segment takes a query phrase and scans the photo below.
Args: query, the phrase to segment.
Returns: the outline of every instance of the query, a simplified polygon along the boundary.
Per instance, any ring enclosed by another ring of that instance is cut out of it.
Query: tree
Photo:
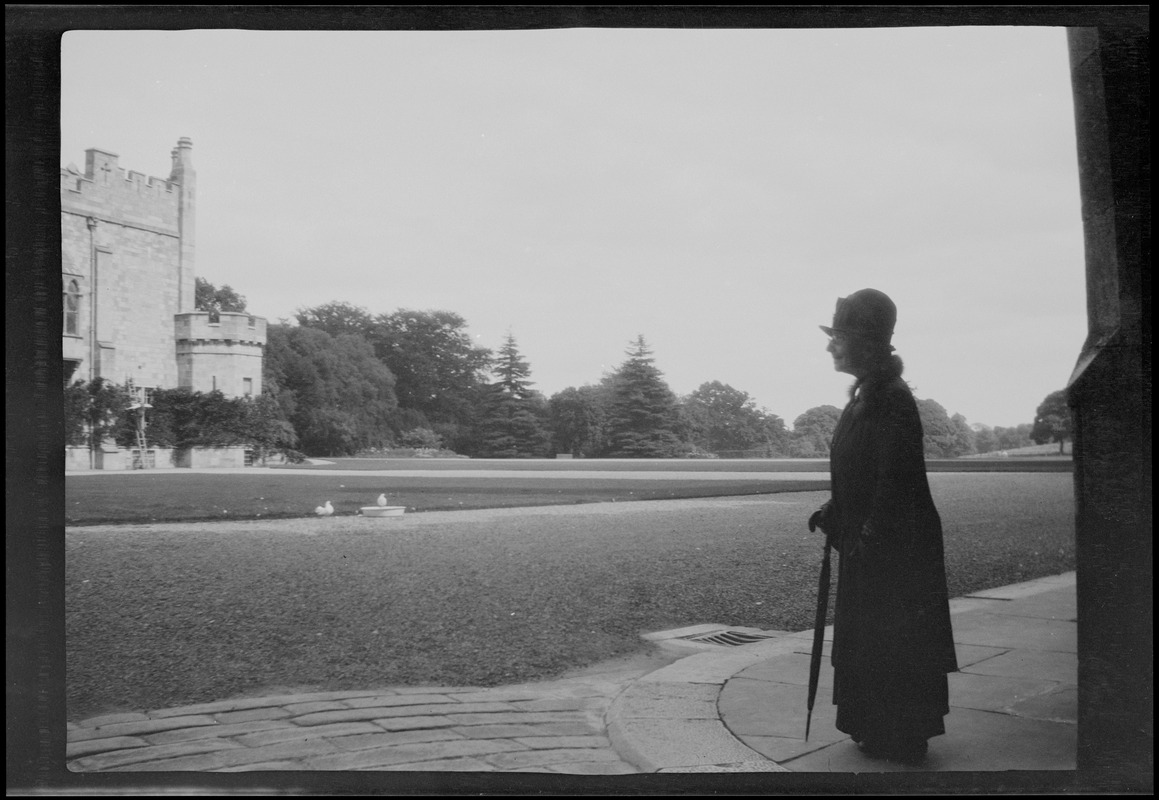
[[[130,395],[126,388],[111,382],[104,378],[98,377],[91,382],[77,381],[64,390],[64,423],[66,444],[73,446],[87,445],[94,447],[117,434],[121,428],[130,404]]]
[[[608,417],[608,444],[605,455],[612,457],[673,457],[686,449],[678,434],[681,421],[676,397],[663,379],[662,373],[654,366],[652,354],[641,334],[627,353],[629,357],[612,376],[612,394]]]
[[[223,312],[244,313],[246,309],[246,298],[240,295],[228,285],[223,285],[220,289],[198,276],[195,280],[195,308],[200,311],[210,312],[212,318]]]
[[[975,433],[964,416],[956,413],[950,419],[954,429],[953,455],[957,457],[971,455],[977,452],[975,440]]]
[[[766,457],[787,449],[787,433],[780,418],[758,408],[748,394],[718,381],[703,384],[683,401],[682,405],[690,425],[690,439],[697,447],[710,452],[760,450]]]
[[[842,412],[837,407],[830,405],[823,405],[809,409],[796,418],[790,442],[790,456],[806,458],[826,457],[829,455],[832,436]]]
[[[955,455],[957,428],[951,420],[945,408],[932,399],[919,399],[916,401],[923,430],[923,445],[925,457],[948,458]]]
[[[493,370],[499,380],[489,385],[484,394],[484,402],[479,424],[479,456],[492,458],[521,457],[541,457],[546,455],[550,442],[550,436],[542,421],[545,406],[541,396],[530,388],[530,366],[520,353],[513,335],[509,333],[494,362]]]
[[[362,336],[348,335],[332,336],[318,328],[274,325],[267,328],[267,345],[263,368],[263,381],[270,395],[275,399],[297,434],[301,451],[313,455],[351,455],[361,450],[382,448],[393,444],[397,405],[394,389],[394,376],[376,357],[370,344]]]
[[[298,438],[291,423],[285,416],[277,402],[270,394],[263,392],[260,396],[241,398],[246,411],[247,442],[254,447],[256,460],[263,462],[269,453],[281,453],[293,459],[302,455],[297,452]]]
[[[1003,450],[1012,450],[1032,445],[1030,435],[1032,428],[1032,423],[1024,423],[1014,427],[994,427],[997,448]]]
[[[195,392],[187,388],[155,389],[150,395],[151,409],[148,413],[148,443],[154,446],[180,448],[255,445],[269,433],[262,429],[264,424],[256,419],[251,398],[227,398],[221,391]],[[136,424],[132,414],[126,416],[118,434],[118,443],[125,447],[135,444]]]
[[[448,447],[466,453],[476,445],[476,418],[492,354],[489,349],[476,347],[465,330],[466,322],[461,316],[447,311],[420,311],[401,309],[393,313],[373,316],[364,308],[345,302],[333,301],[316,307],[299,309],[295,316],[301,326],[323,331],[333,336],[356,335],[370,343],[376,356],[395,378],[394,390],[400,411],[396,432],[421,429],[434,431]]]
[[[466,322],[460,315],[445,311],[419,311],[400,309],[394,314],[376,316],[371,334],[376,353],[396,379],[395,389],[400,407],[421,414],[428,427],[440,433],[448,446],[458,450],[469,440],[475,420],[475,409],[493,356],[489,349],[476,347],[465,330]]]
[[[63,393],[63,417],[65,441],[66,445],[74,447],[81,446],[88,444],[88,427],[90,419],[90,406],[91,400],[86,382],[78,381],[66,386]]]
[[[609,394],[608,387],[586,385],[580,388],[570,387],[552,396],[549,401],[550,426],[553,445],[557,453],[569,453],[577,457],[591,457],[600,453],[605,447]]]
[[[366,309],[346,302],[334,301],[314,307],[298,309],[294,314],[300,326],[320,329],[332,336],[355,334],[366,337],[373,342],[375,323],[373,318]]]
[[[437,450],[442,446],[441,437],[430,429],[417,427],[406,430],[401,434],[399,442],[402,446],[423,450]]]
[[[1058,442],[1060,446],[1060,454],[1065,453],[1065,442],[1071,438],[1073,426],[1071,411],[1067,403],[1065,390],[1059,390],[1049,394],[1037,408],[1030,436],[1036,444],[1044,444],[1051,441]]]
[[[980,454],[989,453],[999,449],[998,442],[995,430],[983,424],[977,423],[971,426],[974,433],[974,440],[976,452]]]

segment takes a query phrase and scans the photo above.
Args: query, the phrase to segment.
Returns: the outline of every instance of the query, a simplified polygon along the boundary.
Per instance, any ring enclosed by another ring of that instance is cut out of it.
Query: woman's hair
[[[868,381],[883,381],[901,377],[905,367],[901,356],[894,355],[894,348],[889,347],[889,343],[866,339],[860,336],[851,336],[848,340],[846,352],[859,371],[865,370],[850,388],[850,398],[854,397],[860,387]]]
[[[893,353],[893,349],[888,343],[861,337],[853,336],[848,339],[847,351],[853,364],[860,370],[865,369],[865,378],[890,379],[900,377],[905,367],[901,358]]]

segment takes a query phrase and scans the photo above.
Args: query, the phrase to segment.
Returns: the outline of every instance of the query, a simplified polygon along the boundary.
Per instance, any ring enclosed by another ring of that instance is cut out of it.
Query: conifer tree
[[[651,351],[646,343],[641,334],[627,353],[629,357],[614,374],[612,382],[612,399],[609,411],[607,457],[661,458],[678,456],[685,448],[679,434],[680,420],[678,400],[654,365]]]
[[[499,380],[489,385],[485,391],[480,429],[478,456],[500,458],[546,456],[550,443],[550,435],[543,422],[547,409],[546,401],[539,393],[531,389],[530,366],[520,353],[513,335],[509,333],[495,360],[493,371]]]

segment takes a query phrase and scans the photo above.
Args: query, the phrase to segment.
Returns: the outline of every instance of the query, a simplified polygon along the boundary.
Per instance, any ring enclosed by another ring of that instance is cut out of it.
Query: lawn
[[[677,499],[673,502],[611,502],[465,511],[429,511],[391,520],[342,517],[77,527],[66,530],[66,623],[68,717],[75,720],[98,713],[161,708],[289,687],[331,690],[407,685],[497,685],[545,678],[645,648],[640,633],[704,623],[796,631],[810,626],[821,546],[803,523],[826,490]],[[947,567],[953,596],[1074,569],[1073,478],[1059,473],[933,474],[931,480],[946,529]],[[177,475],[224,494],[237,476]],[[310,476],[298,475],[298,507],[318,503]],[[371,501],[383,487],[375,483],[352,487],[351,504]],[[74,481],[127,488],[129,476]],[[171,489],[158,495],[176,504],[197,504]],[[626,480],[619,490],[638,497],[641,482]],[[506,479],[490,486],[510,505]],[[667,491],[691,489],[682,479]],[[334,476],[349,489],[350,475]],[[741,483],[755,490],[763,481]]]
[[[559,505],[741,495],[791,491],[818,490],[828,488],[828,475],[806,480],[653,480],[505,478],[501,480],[458,477],[422,477],[296,473],[279,470],[256,470],[251,474],[185,474],[168,471],[144,472],[112,476],[84,476],[65,481],[65,520],[68,525],[146,523],[170,521],[210,521],[252,519],[286,519],[313,516],[315,508],[330,499],[337,516],[355,516],[362,506],[374,505],[379,493],[387,493],[389,505],[405,506],[408,513],[433,511]]]
[[[827,460],[528,460],[364,459],[350,458],[305,465],[222,474],[176,470],[154,470],[110,475],[97,473],[68,475],[65,482],[65,524],[72,525],[299,518],[312,515],[315,508],[330,499],[338,516],[357,514],[360,507],[373,504],[381,492],[387,494],[389,503],[416,512],[728,496],[828,489]],[[1073,466],[1069,458],[931,460],[927,465],[930,472],[1070,472]],[[652,473],[743,473],[746,477],[730,480],[713,479],[617,478],[614,474],[641,471]],[[560,478],[560,471],[602,474],[598,477]],[[481,478],[495,472],[526,473],[526,477]],[[753,473],[768,473],[767,481],[752,478]]]

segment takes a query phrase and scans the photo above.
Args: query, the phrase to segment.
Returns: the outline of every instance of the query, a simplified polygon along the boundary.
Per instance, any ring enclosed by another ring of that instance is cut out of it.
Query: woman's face
[[[830,338],[827,350],[832,356],[835,370],[841,372],[857,376],[852,345],[846,335],[835,332]]]

